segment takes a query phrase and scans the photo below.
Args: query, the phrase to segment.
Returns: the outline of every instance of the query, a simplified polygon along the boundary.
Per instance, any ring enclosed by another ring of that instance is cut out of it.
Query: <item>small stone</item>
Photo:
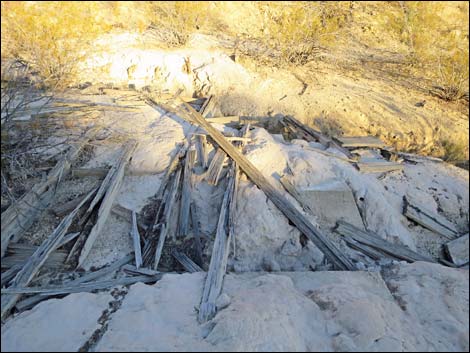
[[[287,256],[298,256],[302,250],[302,248],[300,244],[298,237],[297,239],[289,239],[284,242],[281,248],[280,254]]]
[[[217,298],[216,303],[216,307],[218,311],[223,309],[229,306],[231,302],[231,300],[230,296],[225,293],[223,293]]]

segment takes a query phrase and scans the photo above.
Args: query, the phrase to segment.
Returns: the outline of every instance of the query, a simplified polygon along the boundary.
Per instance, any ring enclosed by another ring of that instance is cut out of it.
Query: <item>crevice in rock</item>
[[[128,288],[120,289],[115,288],[110,294],[115,298],[108,305],[108,309],[104,310],[98,321],[101,326],[95,330],[88,340],[80,347],[79,352],[89,352],[93,350],[106,332],[108,328],[108,324],[113,314],[121,307],[122,303],[128,292]]]

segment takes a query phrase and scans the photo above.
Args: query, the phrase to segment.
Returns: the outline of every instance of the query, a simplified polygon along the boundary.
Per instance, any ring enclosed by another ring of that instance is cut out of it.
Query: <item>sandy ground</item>
[[[254,126],[248,135],[250,139],[243,152],[268,180],[365,272],[330,272],[323,255],[312,242],[302,240],[301,234],[245,175],[240,180],[234,229],[235,233],[223,290],[225,294],[218,315],[206,325],[197,324],[196,319],[204,278],[204,273],[169,275],[153,286],[137,284],[123,291],[125,299],[106,291],[98,294],[73,294],[59,300],[49,300],[7,321],[2,327],[2,351],[35,350],[141,350],[258,350],[330,351],[381,350],[468,350],[468,269],[452,269],[435,264],[378,263],[368,260],[348,247],[332,229],[332,224],[351,213],[333,214],[320,207],[310,215],[280,186],[279,177],[288,174],[298,190],[323,190],[339,183],[355,201],[347,205],[358,212],[364,228],[389,241],[401,244],[437,259],[446,239],[407,220],[402,214],[402,197],[409,194],[422,205],[452,222],[462,234],[468,232],[469,210],[469,172],[436,160],[423,158],[416,164],[404,162],[404,170],[383,175],[359,172],[351,163],[324,154],[341,154],[337,150],[301,140],[287,141],[273,129]],[[308,82],[307,88],[289,72],[248,69],[217,50],[183,49],[170,53],[157,50],[124,49],[116,45],[115,50],[90,59],[88,76],[99,82],[143,86],[154,83],[158,71],[158,89],[173,91],[181,86],[187,93],[218,94],[220,114],[229,115],[274,116],[278,113],[292,114],[304,121],[316,116],[321,105],[324,116],[332,116],[329,106],[347,111],[326,124],[336,121],[346,134],[376,134],[372,126],[389,132],[398,131],[395,136],[378,134],[388,142],[395,140],[411,149],[419,145],[430,149],[438,137],[435,126],[457,138],[462,134],[468,139],[468,119],[452,108],[445,110],[446,116],[437,113],[443,105],[431,103],[423,108],[414,108],[414,99],[403,90],[387,88],[381,83],[371,83],[369,79],[329,75],[317,86]],[[82,167],[108,167],[116,160],[123,141],[132,138],[138,142],[115,203],[140,213],[150,206],[171,157],[192,126],[179,117],[136,101],[135,92],[107,89],[100,95],[95,94],[96,85],[84,90],[69,91],[68,97],[84,98],[98,102],[138,105],[135,111],[104,110],[91,122],[103,128],[90,154],[78,164]],[[129,235],[130,222],[111,214],[84,264],[85,269],[101,267],[134,251]],[[196,174],[192,198],[197,206],[202,235],[205,239],[206,270],[226,182],[212,186]],[[96,178],[68,178],[61,183],[56,198],[58,205],[86,192],[100,181]],[[61,221],[47,211],[22,240],[39,245]],[[189,55],[193,74],[182,73],[181,66]],[[131,65],[137,65],[130,76],[126,69]],[[122,37],[121,46],[130,37]],[[181,241],[170,236],[169,242]]]
[[[197,324],[197,310],[204,282],[204,273],[167,275],[155,285],[138,284],[131,286],[116,312],[106,315],[114,299],[108,294],[73,294],[61,300],[49,300],[7,322],[2,328],[2,351],[78,350],[83,346],[95,351],[444,351],[468,351],[468,270],[449,269],[439,265],[418,262],[414,264],[398,264],[389,269],[387,273],[353,272],[283,272],[278,274],[254,273],[234,274],[226,276],[223,295],[226,299],[217,316],[205,325]],[[99,333],[100,340],[92,339],[92,332]],[[102,312],[104,318],[97,327],[97,319]]]
[[[223,48],[221,40],[205,35],[197,34],[192,37],[185,48],[174,50],[157,49],[159,44],[133,34],[108,35],[97,44],[95,54],[84,62],[81,80],[120,86],[132,85],[173,92],[178,88],[183,88],[188,95],[202,95],[215,94],[219,97],[221,113],[225,115],[271,116],[278,114],[292,115],[333,135],[376,135],[399,149],[437,155],[443,155],[441,143],[446,140],[458,144],[468,156],[468,105],[443,102],[413,84],[389,73],[385,67],[369,67],[359,63],[365,54],[355,47],[348,52],[337,51],[299,68],[281,69],[263,65],[248,57],[240,56],[233,61],[229,57],[231,51]],[[415,104],[424,101],[424,106],[420,107]]]

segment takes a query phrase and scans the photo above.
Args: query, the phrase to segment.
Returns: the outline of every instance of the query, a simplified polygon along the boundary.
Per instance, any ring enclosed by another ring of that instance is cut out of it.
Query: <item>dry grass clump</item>
[[[341,31],[350,18],[350,2],[307,2],[303,1],[293,2],[279,1],[281,2],[263,2],[259,3],[259,10],[263,18],[262,27],[262,38],[280,51],[280,59],[282,63],[302,65],[314,59],[318,54],[321,46],[331,42]]]
[[[45,87],[53,87],[66,86],[75,73],[77,63],[85,54],[90,42],[105,30],[109,29],[109,25],[101,21],[97,13],[98,4],[90,2],[1,2],[2,41],[1,47],[2,55],[2,63],[8,58],[13,58],[27,64],[32,72],[38,75],[41,79],[41,84]]]
[[[469,33],[468,29],[469,21],[469,2],[454,3],[452,7],[444,2],[399,1],[390,3],[389,11],[385,11],[380,15],[388,18],[386,30],[398,35],[402,42],[406,44],[408,49],[408,61],[416,69],[417,73],[431,79],[435,84],[431,91],[436,95],[446,100],[456,100],[462,98],[468,90],[469,66]]]

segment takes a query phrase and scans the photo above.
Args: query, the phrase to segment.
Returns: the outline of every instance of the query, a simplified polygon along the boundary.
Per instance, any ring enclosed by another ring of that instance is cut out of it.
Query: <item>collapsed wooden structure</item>
[[[225,189],[197,319],[202,323],[212,319],[217,312],[216,301],[222,290],[231,244],[235,253],[235,236],[234,221],[240,175],[244,173],[297,228],[322,251],[328,261],[338,270],[355,271],[356,264],[326,236],[277,188],[243,155],[243,146],[248,142],[249,124],[243,124],[238,136],[226,136],[212,126],[211,122],[221,122],[215,115],[217,99],[213,95],[202,102],[197,101],[198,111],[183,99],[179,107],[150,100],[148,104],[161,107],[177,114],[193,125],[171,159],[154,197],[155,211],[150,222],[134,212],[114,203],[127,166],[137,145],[136,141],[130,140],[123,144],[119,158],[111,168],[93,170],[70,167],[88,140],[92,139],[96,131],[90,130],[79,145],[72,146],[66,157],[50,172],[47,179],[36,186],[2,214],[2,269],[7,269],[2,274],[2,303],[1,316],[4,320],[13,308],[23,311],[48,298],[84,291],[91,291],[139,282],[152,283],[160,279],[165,273],[159,272],[165,248],[169,248],[169,257],[173,259],[187,272],[204,272],[204,254],[197,207],[191,198],[194,168],[197,164],[204,172],[204,178],[209,184],[218,185],[224,181]],[[89,271],[75,279],[64,281],[62,285],[43,287],[28,287],[42,268],[56,268],[64,264],[73,270],[83,266],[97,238],[102,231],[111,212],[132,224],[129,234],[132,240],[133,253],[99,270]],[[354,164],[359,170],[382,173],[404,169],[397,159],[397,154],[389,149],[377,138],[367,137],[331,138],[291,117],[285,117],[282,123],[287,130],[308,141],[314,141],[340,152],[343,156],[320,150],[315,151]],[[51,210],[63,220],[40,247],[24,246],[16,243],[24,232],[51,203],[57,186],[69,170],[76,177],[91,175],[101,178],[100,186],[91,190],[86,194],[58,207],[54,205]],[[390,243],[370,231],[365,231],[340,220],[335,230],[348,246],[375,260],[386,258],[409,261],[436,261],[404,246]],[[405,198],[404,215],[421,225],[450,239],[455,239],[459,233],[449,221],[413,205]],[[468,235],[447,244],[446,249],[455,266],[468,263],[468,251],[462,254],[461,243],[468,245]],[[387,160],[374,163],[361,163],[353,151],[360,146],[378,149]],[[291,194],[307,214],[313,212],[287,177],[281,177],[280,182],[286,193]],[[190,257],[184,250],[168,245],[169,240],[194,237],[194,252]],[[207,151],[208,143],[213,143],[216,151],[210,161]],[[74,221],[82,228],[79,232],[67,232]],[[121,269],[125,276],[112,279],[105,279]],[[243,119],[228,118],[226,122],[240,124]],[[62,247],[73,242],[73,246],[67,252]]]

